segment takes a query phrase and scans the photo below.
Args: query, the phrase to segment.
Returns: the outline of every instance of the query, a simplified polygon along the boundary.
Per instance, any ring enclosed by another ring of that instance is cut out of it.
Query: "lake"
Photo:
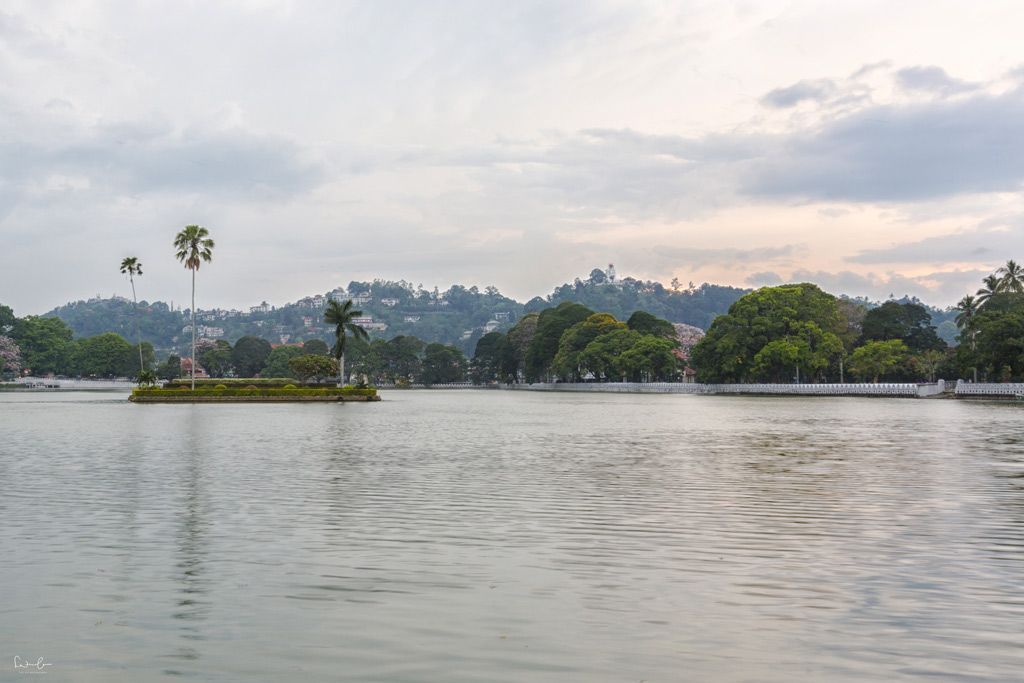
[[[13,658],[50,663],[47,680],[144,682],[180,678],[211,681],[1005,681],[1024,679],[1024,405],[963,401],[568,394],[467,391],[387,391],[379,404],[131,405],[118,393],[0,393],[0,668],[0,679],[9,680]]]

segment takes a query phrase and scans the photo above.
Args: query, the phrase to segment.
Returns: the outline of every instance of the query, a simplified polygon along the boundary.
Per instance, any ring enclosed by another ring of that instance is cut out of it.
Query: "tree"
[[[627,372],[619,364],[620,357],[635,346],[642,336],[637,332],[624,328],[619,328],[598,337],[588,344],[579,357],[580,372],[593,374],[596,378],[602,381],[621,381]]]
[[[501,371],[504,376],[512,378],[514,382],[519,382],[524,376],[527,351],[536,333],[539,316],[538,312],[531,312],[523,316],[508,332],[506,336],[506,344],[501,357]]]
[[[181,360],[179,356],[172,354],[168,356],[165,362],[161,364],[157,367],[156,374],[159,379],[167,380],[171,380],[179,378],[181,374]]]
[[[351,299],[342,303],[332,299],[326,305],[324,321],[335,326],[335,342],[332,353],[338,361],[338,387],[342,386],[344,382],[344,359],[348,332],[357,338],[368,339],[368,334],[364,328],[353,322],[353,319],[362,315],[362,311],[354,310]]]
[[[312,354],[302,354],[291,359],[287,362],[293,375],[304,382],[313,379],[317,381],[335,375],[338,371],[336,360],[327,356]]]
[[[999,268],[996,272],[997,275],[1001,275],[1000,285],[1001,291],[1019,294],[1024,293],[1024,268],[1018,264],[1013,260],[1008,260],[1004,266]]]
[[[1013,294],[1001,294],[991,298],[974,319],[974,327],[976,331],[976,349],[973,360],[992,378],[999,377],[1005,367],[1010,368],[1010,375],[1019,377],[1024,375],[1024,297]]]
[[[13,309],[8,306],[0,304],[0,334],[7,334],[12,330],[17,319],[14,314]]]
[[[938,336],[935,328],[931,323],[931,315],[925,307],[916,303],[900,303],[889,301],[878,307],[868,311],[864,317],[860,342],[862,344],[868,341],[883,341],[901,339],[912,353],[922,353],[928,350],[944,350],[947,345]]]
[[[582,376],[579,363],[579,355],[591,341],[602,335],[617,329],[627,329],[626,324],[618,321],[608,313],[597,313],[576,324],[564,331],[559,341],[558,351],[551,363],[552,370],[557,373],[562,380],[579,381]]]
[[[62,372],[67,368],[72,342],[72,332],[64,322],[57,318],[33,316],[16,319],[10,335],[19,345],[23,361],[23,367],[28,368],[33,374],[42,375]]]
[[[273,349],[267,358],[264,366],[260,373],[261,377],[268,378],[286,378],[291,376],[290,360],[303,355],[302,349],[295,346],[279,346]]]
[[[330,354],[330,349],[326,343],[319,339],[312,339],[304,342],[302,348],[305,354],[323,355],[325,356]]]
[[[936,350],[928,350],[916,357],[915,362],[923,371],[929,382],[934,382],[938,371],[944,364],[947,360],[947,353]]]
[[[134,276],[142,276],[142,265],[137,257],[131,256],[123,259],[120,266],[120,273],[128,275],[131,285],[133,297],[133,315],[135,322],[136,342],[138,346],[139,353],[140,373],[145,372],[141,336],[139,331],[138,312],[138,306],[136,292],[134,284]]]
[[[155,385],[158,380],[156,373],[148,370],[142,370],[137,377],[136,380],[139,387],[147,387]]]
[[[728,313],[715,319],[705,336],[692,348],[691,359],[701,382],[743,382],[755,377],[788,376],[800,368],[807,379],[819,378],[830,364],[841,357],[842,345],[839,335],[846,331],[845,323],[840,315],[836,298],[812,284],[803,283],[774,287],[765,287],[742,297],[731,306]],[[779,340],[787,341],[794,346],[775,345],[759,357],[759,353],[770,343]]]
[[[264,366],[272,350],[271,344],[265,339],[254,336],[243,336],[236,342],[232,351],[232,363],[238,376],[243,377],[255,377]]]
[[[422,383],[428,386],[435,384],[442,384],[465,381],[466,359],[463,353],[454,347],[432,342],[425,347],[420,378]]]
[[[229,342],[221,339],[211,343],[207,340],[203,340],[202,348],[199,352],[198,358],[201,365],[206,371],[210,377],[224,377],[232,370],[233,350]]]
[[[553,308],[549,308],[541,312],[538,317],[536,331],[527,349],[525,361],[525,372],[527,381],[533,382],[548,375],[557,352],[562,334],[575,324],[581,322],[595,312],[578,303],[564,302]]]
[[[626,323],[627,327],[642,334],[659,336],[667,339],[674,340],[676,336],[675,327],[669,322],[659,318],[645,311],[635,311],[629,318]]]
[[[474,384],[483,384],[498,381],[502,374],[503,357],[508,343],[506,335],[496,331],[483,335],[476,344],[471,367],[471,379]]]
[[[22,359],[20,349],[18,345],[11,337],[0,335],[0,374],[16,374],[20,373],[22,366]]]
[[[421,375],[422,362],[420,355],[423,351],[425,345],[423,341],[413,336],[399,335],[386,342],[383,346],[384,371],[386,376],[396,383],[412,381]]]
[[[174,241],[174,247],[176,251],[176,257],[192,274],[191,329],[192,338],[191,389],[195,390],[196,344],[195,275],[203,261],[208,263],[212,261],[212,251],[215,245],[214,240],[208,237],[209,233],[207,229],[198,225],[188,225],[177,234]]]
[[[956,326],[962,330],[970,328],[973,318],[978,311],[978,303],[974,296],[968,295],[960,300],[956,306],[957,314],[955,320]]]
[[[117,334],[111,332],[75,341],[69,364],[74,373],[86,377],[99,377],[106,378],[133,376],[135,346]]]
[[[871,378],[874,383],[878,383],[879,377],[897,367],[903,360],[908,350],[906,345],[900,338],[883,341],[870,341],[856,349],[850,357],[850,371],[863,379]]]
[[[989,300],[998,294],[1002,293],[1003,289],[1003,282],[998,276],[993,274],[986,277],[983,281],[983,287],[977,291],[977,306],[980,308],[985,306]]]
[[[621,373],[631,381],[649,382],[654,381],[669,381],[677,379],[680,369],[680,361],[673,352],[676,345],[670,340],[662,336],[647,334],[637,339],[633,346],[619,355],[617,366]]]

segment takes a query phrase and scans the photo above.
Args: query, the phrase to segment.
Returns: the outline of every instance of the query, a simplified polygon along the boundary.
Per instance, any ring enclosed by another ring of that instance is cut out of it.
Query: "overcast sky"
[[[122,256],[137,255],[144,264],[140,298],[187,302],[189,275],[173,258],[172,235],[188,222],[206,225],[217,242],[214,262],[199,270],[199,307],[244,307],[265,299],[277,305],[359,279],[402,278],[428,286],[492,284],[522,301],[613,261],[622,276],[749,286],[811,279],[832,292],[881,298],[913,294],[939,306],[953,303],[1006,258],[1024,259],[1024,4],[1018,1],[682,2],[262,2],[56,2],[7,0],[0,13],[0,299],[21,314],[40,313],[67,301],[130,292],[117,267]]]

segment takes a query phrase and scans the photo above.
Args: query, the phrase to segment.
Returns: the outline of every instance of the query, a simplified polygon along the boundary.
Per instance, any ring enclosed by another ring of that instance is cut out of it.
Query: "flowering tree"
[[[16,342],[9,337],[0,335],[0,372],[4,372],[19,373],[22,367],[22,360],[20,350]]]

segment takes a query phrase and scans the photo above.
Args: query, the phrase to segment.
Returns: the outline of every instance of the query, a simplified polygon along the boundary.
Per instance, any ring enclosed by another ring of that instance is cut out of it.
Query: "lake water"
[[[949,401],[558,394],[498,391],[390,391],[380,404],[130,405],[121,393],[0,394],[0,681],[13,678],[12,658],[51,663],[46,680],[139,682],[185,678],[206,681],[1024,681],[1024,405]]]

